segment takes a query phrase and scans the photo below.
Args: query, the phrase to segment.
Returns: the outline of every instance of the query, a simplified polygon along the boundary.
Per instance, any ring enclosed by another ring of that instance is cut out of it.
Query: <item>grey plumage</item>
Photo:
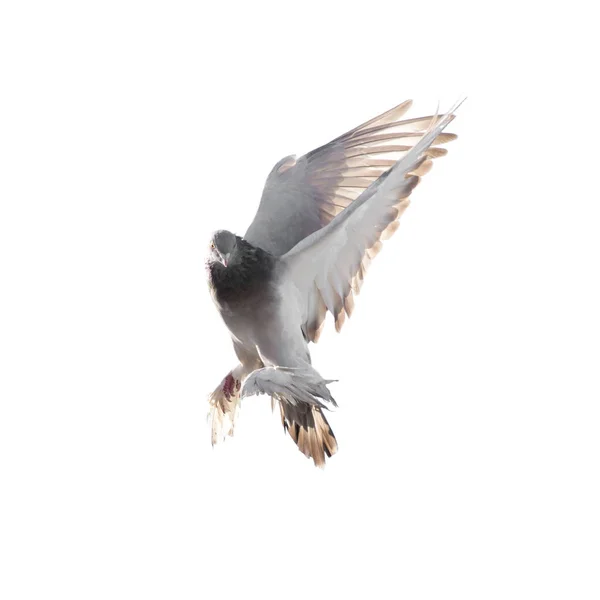
[[[355,296],[360,290],[368,264],[381,248],[381,243],[397,229],[399,217],[408,205],[411,192],[431,167],[433,159],[446,154],[445,150],[436,146],[457,137],[442,131],[454,117],[455,108],[445,115],[399,120],[411,105],[405,102],[300,158],[287,157],[278,163],[268,177],[256,217],[243,238],[222,230],[213,235],[207,266],[212,297],[232,336],[235,351],[240,362],[210,396],[212,418],[213,443],[226,434],[231,435],[240,400],[247,395],[266,394],[279,404],[283,425],[301,451],[320,467],[337,449],[337,441],[322,411],[334,402],[327,385],[332,382],[322,378],[311,364],[308,342],[317,342],[327,311],[332,313],[338,331],[353,309]]]
[[[232,305],[246,302],[255,295],[261,293],[274,277],[276,260],[270,253],[260,248],[253,246],[245,240],[226,231],[218,231],[214,238],[216,248],[229,258],[227,266],[218,261],[208,263],[209,277],[209,284],[215,300],[219,306]]]

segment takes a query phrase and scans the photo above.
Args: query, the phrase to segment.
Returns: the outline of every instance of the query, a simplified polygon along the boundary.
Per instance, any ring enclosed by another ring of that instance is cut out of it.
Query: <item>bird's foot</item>
[[[239,391],[241,387],[241,381],[234,378],[233,374],[230,372],[225,378],[222,383],[222,390],[225,397],[228,400],[233,396],[239,395]]]
[[[210,408],[208,417],[211,423],[212,434],[211,439],[213,445],[227,436],[233,436],[235,420],[239,408],[241,381],[235,378],[231,371],[209,397]]]

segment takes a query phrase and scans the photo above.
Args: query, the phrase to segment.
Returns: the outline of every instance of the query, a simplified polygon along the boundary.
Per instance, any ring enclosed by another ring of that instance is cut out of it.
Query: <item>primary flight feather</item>
[[[346,316],[351,314],[369,262],[380,250],[382,241],[392,235],[416,185],[432,166],[432,160],[447,153],[439,146],[457,137],[443,131],[452,120],[458,105],[445,114],[401,120],[412,104],[409,100],[298,159],[290,155],[277,163],[267,179],[257,214],[243,238],[223,229],[211,236],[207,266],[209,287],[214,302],[230,333],[239,362],[209,397],[213,444],[231,434],[242,397],[263,393],[279,405],[283,425],[300,450],[319,467],[338,450],[336,439],[323,412],[329,404],[336,405],[325,380],[312,366],[308,343],[318,341],[327,311],[332,312],[338,332]]]

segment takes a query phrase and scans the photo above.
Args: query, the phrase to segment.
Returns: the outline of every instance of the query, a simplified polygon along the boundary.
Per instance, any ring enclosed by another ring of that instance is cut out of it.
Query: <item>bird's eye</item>
[[[215,245],[214,242],[211,242],[210,246],[213,251],[215,249]]]

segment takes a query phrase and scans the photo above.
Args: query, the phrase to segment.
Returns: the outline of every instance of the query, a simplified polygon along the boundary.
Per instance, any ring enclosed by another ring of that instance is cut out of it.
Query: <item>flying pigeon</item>
[[[211,237],[206,265],[209,288],[213,300],[230,333],[239,363],[229,372],[209,398],[213,445],[232,433],[242,398],[260,393],[271,396],[272,406],[278,404],[283,426],[303,454],[320,467],[338,450],[337,441],[323,410],[337,405],[327,385],[333,381],[324,379],[312,365],[308,343],[317,342],[329,310],[339,332],[347,315],[352,315],[355,294],[359,293],[368,264],[381,249],[382,242],[396,232],[401,214],[407,208],[412,191],[432,166],[432,160],[448,153],[440,145],[455,139],[456,135],[442,132],[454,117],[457,104],[446,114],[400,120],[412,104],[407,101],[299,158],[288,156],[279,161],[268,176],[255,218],[243,237],[222,229]]]

